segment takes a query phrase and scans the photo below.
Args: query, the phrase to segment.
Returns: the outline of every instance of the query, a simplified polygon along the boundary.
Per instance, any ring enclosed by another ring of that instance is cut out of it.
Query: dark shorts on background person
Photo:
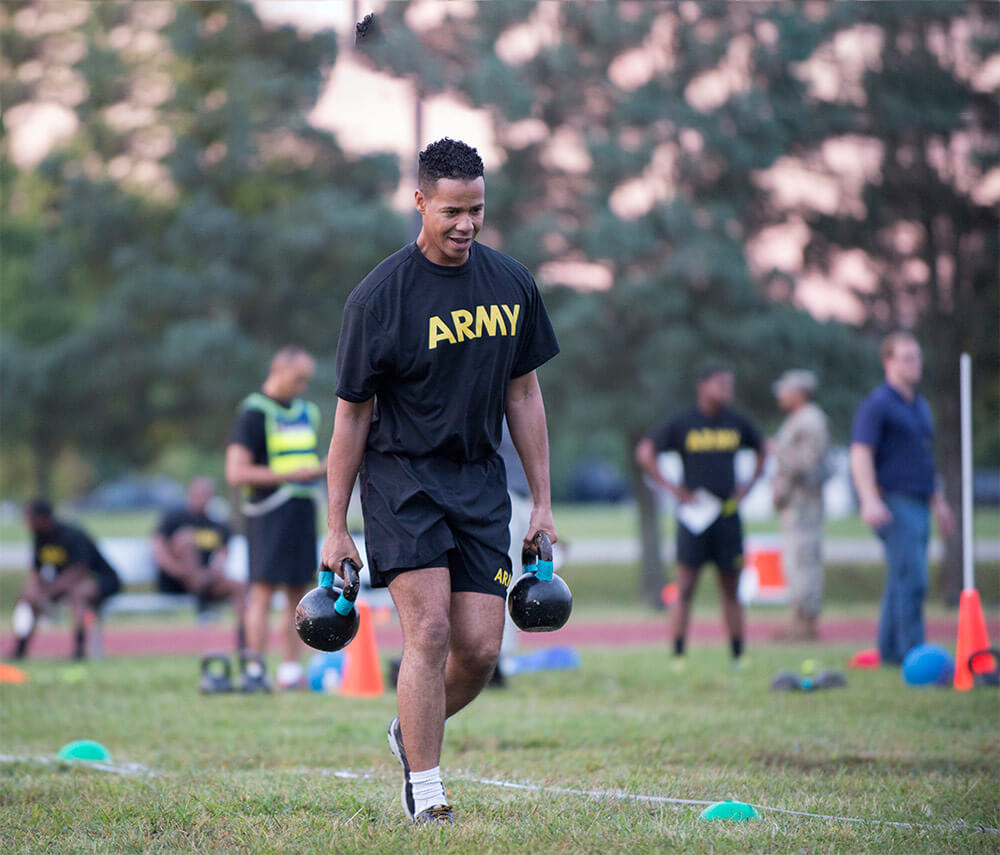
[[[166,573],[159,571],[157,577],[157,589],[159,593],[171,595],[194,595],[196,592],[190,590],[173,577]],[[227,595],[212,596],[198,595],[200,600],[207,603],[215,602],[227,599]]]
[[[696,569],[709,562],[714,563],[721,573],[737,573],[742,569],[743,559],[743,533],[740,515],[735,513],[719,518],[700,534],[694,534],[678,521],[677,528],[677,559],[680,564]]]
[[[315,579],[318,566],[316,517],[315,502],[307,498],[293,498],[261,517],[246,517],[246,532],[248,545],[249,581],[254,584],[306,586]]]
[[[460,463],[442,458],[413,458],[367,451],[361,470],[361,494],[371,586],[384,588],[401,572],[414,572],[431,567],[446,566],[450,570],[453,592],[479,592],[505,597],[511,578],[511,566],[508,554],[510,506],[503,463],[497,454],[473,463]]]
[[[114,573],[99,573],[94,576],[98,589],[98,602],[102,603],[120,592],[122,587],[119,577]]]
[[[156,584],[158,592],[170,595],[185,595],[189,593],[188,589],[177,580],[166,573],[159,571],[157,575],[157,580]]]

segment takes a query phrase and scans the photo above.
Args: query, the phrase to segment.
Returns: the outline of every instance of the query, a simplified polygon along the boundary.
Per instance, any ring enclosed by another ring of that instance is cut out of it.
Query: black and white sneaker
[[[454,813],[452,807],[446,804],[439,804],[428,808],[416,815],[413,819],[414,824],[419,826],[428,825],[447,825],[454,824]]]
[[[401,793],[401,802],[408,819],[414,819],[415,806],[410,778],[410,769],[403,745],[400,722],[398,716],[393,718],[388,727],[387,738],[390,749],[395,757],[402,767],[403,771],[403,781]]]

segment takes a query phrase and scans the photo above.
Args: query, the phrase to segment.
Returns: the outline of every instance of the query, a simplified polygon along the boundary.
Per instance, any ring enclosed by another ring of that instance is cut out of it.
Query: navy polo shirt
[[[852,442],[870,446],[873,450],[877,485],[885,492],[899,492],[925,501],[934,493],[935,479],[933,460],[933,423],[930,409],[925,399],[918,394],[909,402],[887,383],[883,383],[862,401],[855,415],[852,433]]]

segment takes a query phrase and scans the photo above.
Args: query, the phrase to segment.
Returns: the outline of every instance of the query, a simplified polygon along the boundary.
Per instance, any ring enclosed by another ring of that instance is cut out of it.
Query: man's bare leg
[[[276,672],[277,684],[280,689],[299,689],[305,687],[305,674],[300,662],[300,657],[305,647],[295,628],[295,610],[306,591],[305,585],[286,585],[282,587],[285,597],[285,603],[282,609],[280,619],[280,646],[282,657]]]
[[[743,641],[743,610],[738,598],[738,581],[740,573],[737,569],[729,572],[718,572],[718,578],[719,588],[721,596],[723,616],[728,630],[733,658],[737,659],[742,655]]]
[[[248,648],[263,657],[267,653],[268,641],[268,620],[271,600],[276,586],[263,583],[251,583],[249,591],[249,599],[246,610],[246,631]]]
[[[168,541],[168,547],[174,558],[181,567],[181,575],[173,578],[192,594],[198,595],[202,594],[206,579],[200,563],[200,557],[196,546],[194,529],[186,526],[177,530]]]
[[[305,585],[290,585],[285,587],[286,601],[281,614],[282,636],[282,646],[283,662],[298,661],[299,657],[305,648],[295,628],[294,616],[297,605],[305,594],[307,589]]]
[[[73,620],[74,632],[74,647],[73,658],[83,660],[86,656],[86,624],[87,612],[96,608],[99,596],[99,591],[95,580],[89,574],[80,577],[66,592],[66,597]]]
[[[44,613],[46,600],[43,590],[43,585],[37,573],[31,572],[28,576],[15,606],[13,620],[15,636],[15,643],[11,653],[12,658],[18,659],[23,658],[27,655],[27,650],[37,625],[38,618]]]
[[[678,565],[678,594],[673,611],[673,638],[675,642],[685,639],[689,624],[691,607],[697,583],[698,570],[685,565]]]
[[[445,667],[449,652],[451,596],[450,572],[447,568],[439,567],[404,572],[393,579],[389,587],[400,621],[403,638],[403,651],[397,685],[397,701],[405,751],[411,770],[417,772],[434,768],[439,764],[446,711]]]
[[[445,669],[446,717],[451,717],[477,697],[490,678],[499,656],[504,624],[505,598],[490,594],[458,591],[451,596],[451,626],[450,649]]]

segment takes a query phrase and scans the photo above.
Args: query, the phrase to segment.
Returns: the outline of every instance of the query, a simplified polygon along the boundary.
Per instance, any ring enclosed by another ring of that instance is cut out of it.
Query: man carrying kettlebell
[[[445,137],[421,151],[415,202],[423,223],[416,240],[380,263],[356,288],[347,301],[337,354],[338,401],[328,463],[330,502],[329,531],[322,550],[323,563],[338,570],[346,557],[361,564],[346,524],[347,501],[359,470],[370,575],[374,586],[388,586],[399,615],[403,636],[403,652],[397,688],[399,716],[389,724],[388,743],[403,768],[403,807],[416,824],[450,824],[455,820],[441,780],[439,764],[445,721],[477,697],[496,666],[503,631],[505,598],[512,573],[508,553],[510,508],[503,463],[497,453],[504,414],[531,488],[532,510],[524,544],[534,550],[531,537],[540,530],[557,540],[551,509],[548,444],[544,406],[535,370],[558,353],[558,344],[533,277],[520,263],[475,241],[484,217],[484,168],[476,149]]]

